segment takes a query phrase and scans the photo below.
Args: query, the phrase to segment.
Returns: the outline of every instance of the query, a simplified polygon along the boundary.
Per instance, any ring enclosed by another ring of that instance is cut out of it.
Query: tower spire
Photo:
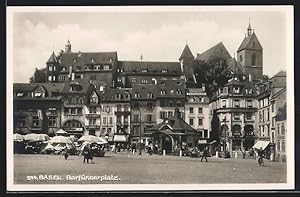
[[[252,33],[252,30],[250,22],[250,16],[249,19],[249,24],[247,29],[248,35],[249,37]]]

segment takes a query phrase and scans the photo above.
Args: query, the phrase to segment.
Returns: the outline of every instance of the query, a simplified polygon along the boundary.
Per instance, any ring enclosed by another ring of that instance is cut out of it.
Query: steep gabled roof
[[[286,71],[282,71],[284,70],[280,71],[271,78],[271,79],[275,77],[286,77],[287,75],[286,76]]]
[[[286,111],[287,113],[286,105],[285,105],[281,108],[280,108],[276,116],[275,115],[275,120],[278,121],[282,121],[286,120],[287,115]]]
[[[230,71],[231,71],[236,74],[241,75],[245,75],[245,71],[244,70],[239,62],[237,62],[235,58],[231,58],[227,60],[228,67],[226,68]]]
[[[202,61],[209,61],[215,59],[220,59],[227,60],[231,58],[230,54],[229,53],[226,48],[222,42],[221,42],[216,45],[212,47],[204,52],[200,54],[197,54],[197,58],[196,56],[195,60]]]
[[[237,51],[238,52],[244,49],[248,49],[263,50],[263,49],[255,33],[253,32],[250,36],[246,36],[239,47]],[[252,43],[255,42],[255,46],[253,47],[254,46],[250,43]]]
[[[47,62],[45,63],[57,63],[57,56],[56,58],[54,51],[50,56]]]
[[[186,43],[186,45],[179,59],[180,60],[184,58],[190,58],[194,59],[194,57],[188,45]]]

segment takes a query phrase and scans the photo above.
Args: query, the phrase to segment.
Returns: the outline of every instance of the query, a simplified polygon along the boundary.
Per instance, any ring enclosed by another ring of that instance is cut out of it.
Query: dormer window
[[[66,71],[66,67],[62,67],[62,71]]]
[[[223,89],[223,93],[227,94],[228,92],[228,87],[224,87]]]
[[[147,73],[148,71],[148,69],[142,69],[142,73]]]
[[[172,90],[171,89],[170,94],[174,94],[174,90]]]
[[[90,62],[93,63],[95,62],[95,59],[93,58],[92,57]]]
[[[160,93],[162,94],[160,95],[165,95],[166,94],[166,90],[162,89],[161,89]]]
[[[120,93],[117,93],[115,96],[116,99],[121,99],[122,97]]]
[[[34,96],[39,98],[43,95],[42,94],[41,92],[35,92]]]
[[[167,73],[169,71],[166,69],[162,69],[162,73]]]
[[[81,67],[80,66],[76,66],[76,70],[81,70]]]
[[[104,65],[103,68],[103,70],[110,70],[110,65]]]
[[[119,76],[117,79],[118,82],[122,82],[121,78]]]
[[[76,63],[77,61],[76,57],[75,59],[74,57],[73,62]]]
[[[166,85],[166,82],[161,82],[161,85]]]
[[[137,92],[134,94],[135,98],[139,98],[140,97],[140,93]]]
[[[239,93],[240,91],[239,87],[233,87],[233,93]]]
[[[90,98],[90,104],[98,104],[98,96],[94,91]]]
[[[183,94],[182,93],[181,89],[177,89],[177,94],[179,95]]]
[[[131,81],[132,83],[136,83],[137,82],[136,78],[132,78]]]
[[[149,98],[153,98],[153,93],[149,92],[147,94],[148,99]]]
[[[18,92],[17,95],[17,97],[23,97],[24,95],[24,93],[22,92]]]
[[[142,82],[142,84],[147,84],[147,80],[143,79]]]

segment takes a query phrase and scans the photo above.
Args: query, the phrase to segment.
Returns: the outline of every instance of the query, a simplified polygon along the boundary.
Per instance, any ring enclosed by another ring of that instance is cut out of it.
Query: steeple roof
[[[186,45],[179,59],[180,60],[184,58],[193,58],[194,60],[194,57],[188,45],[186,43]]]
[[[57,63],[57,58],[54,53],[54,50],[53,52],[46,63]]]
[[[216,45],[212,47],[204,52],[200,54],[197,54],[196,60],[203,61],[207,61],[215,59],[220,59],[227,60],[231,58],[230,54],[229,53],[222,42],[221,42]]]
[[[248,49],[263,50],[263,49],[255,33],[253,32],[252,34],[244,38],[244,39],[239,47],[237,51],[238,52],[244,49]],[[252,43],[255,42],[255,44],[254,45],[250,43]]]

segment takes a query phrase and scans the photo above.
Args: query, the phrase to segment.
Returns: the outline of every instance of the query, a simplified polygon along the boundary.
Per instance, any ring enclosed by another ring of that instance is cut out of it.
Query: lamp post
[[[140,113],[140,126],[139,139],[139,155],[143,154],[142,153],[141,144],[141,135],[142,129],[141,124],[142,120],[141,115],[141,110],[139,111]]]
[[[105,110],[107,115],[106,126],[106,133],[108,136],[108,115],[110,112],[110,107],[108,106],[107,105]]]
[[[224,140],[223,146],[224,152],[224,158],[226,158],[227,152],[226,148],[227,144],[226,145],[227,139],[227,129],[226,120],[226,116],[223,120],[223,124],[224,122],[223,126]]]

